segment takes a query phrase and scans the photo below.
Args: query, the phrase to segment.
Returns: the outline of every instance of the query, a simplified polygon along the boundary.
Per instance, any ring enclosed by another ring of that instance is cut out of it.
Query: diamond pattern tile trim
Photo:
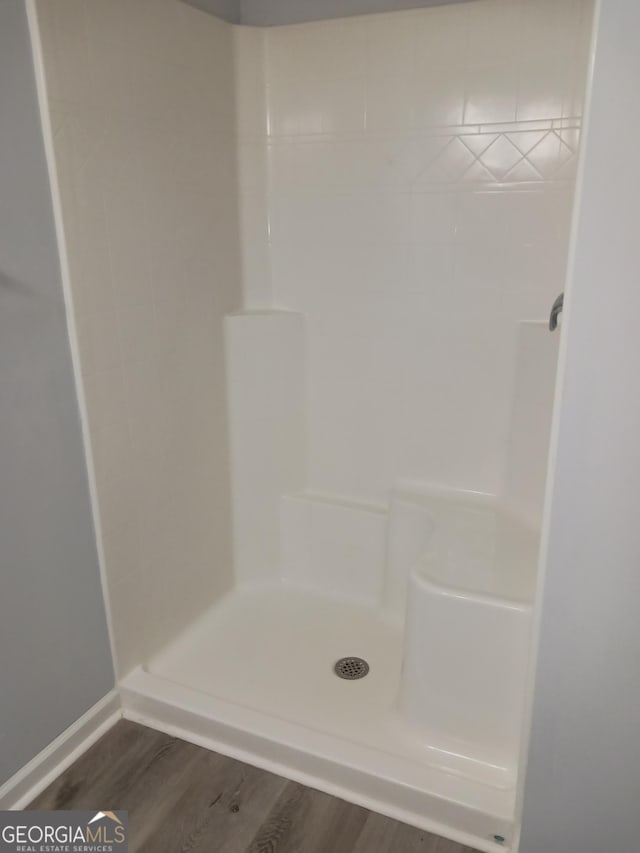
[[[579,132],[576,127],[567,130],[519,131],[512,132],[464,134],[442,137],[439,148],[420,169],[414,179],[413,184],[497,184],[526,183],[558,180],[567,181],[575,177]]]

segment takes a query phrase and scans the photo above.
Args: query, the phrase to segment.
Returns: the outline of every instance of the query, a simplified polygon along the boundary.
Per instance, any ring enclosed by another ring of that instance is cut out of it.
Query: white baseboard
[[[0,810],[22,810],[59,775],[79,757],[122,717],[121,703],[118,691],[114,689],[107,694],[12,777],[0,787]]]

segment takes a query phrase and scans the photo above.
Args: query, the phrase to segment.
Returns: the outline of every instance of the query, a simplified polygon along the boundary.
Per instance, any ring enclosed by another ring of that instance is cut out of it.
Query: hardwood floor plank
[[[232,771],[233,761],[215,753],[209,753],[191,744],[175,739],[171,745],[154,761],[145,774],[136,779],[123,794],[120,808],[128,808],[130,820],[130,842],[133,849],[138,850],[142,848],[149,837],[160,834],[168,824],[167,815],[173,811],[176,805],[185,795],[185,790],[191,790],[194,782],[201,779],[200,769],[205,763],[210,767],[215,766],[221,777]]]
[[[366,810],[290,781],[248,848],[247,853],[296,853],[303,850],[309,853],[350,853],[367,819]]]
[[[162,814],[160,823],[144,844],[136,848],[142,853],[186,853],[190,851],[215,851],[219,853],[242,853],[287,783],[285,779],[231,759],[223,759],[215,754],[203,751],[202,758],[182,794],[171,810]]]
[[[373,812],[369,812],[366,823],[356,845],[352,848],[351,853],[405,853],[474,853],[472,849],[433,835],[425,831],[401,823]]]
[[[92,807],[108,787],[122,787],[122,780],[132,773],[132,761],[143,759],[148,761],[147,755],[157,754],[171,739],[167,735],[122,719],[101,738],[68,769],[36,798],[29,807],[33,809],[59,809]]]
[[[186,742],[140,726],[135,727],[133,740],[128,735],[128,727],[133,725],[122,720],[112,731],[119,747],[127,750],[117,755],[109,755],[110,762],[106,761],[100,744],[84,755],[90,759],[79,767],[75,764],[62,778],[58,797],[50,788],[29,807],[34,808],[54,808],[116,810],[123,809],[130,812],[129,832],[132,849],[140,845],[156,823],[181,795],[188,780],[193,777],[195,764],[202,759],[204,750]],[[220,762],[225,759],[212,753]]]

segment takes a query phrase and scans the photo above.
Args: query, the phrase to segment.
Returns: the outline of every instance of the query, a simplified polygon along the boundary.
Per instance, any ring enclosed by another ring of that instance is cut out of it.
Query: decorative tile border
[[[451,187],[472,185],[485,187],[543,183],[574,181],[580,137],[580,118],[565,118],[542,121],[479,125],[466,125],[434,128],[430,133],[392,134],[321,134],[271,137],[268,142],[269,149],[276,150],[288,146],[318,145],[323,146],[354,144],[363,158],[370,157],[372,161],[371,174],[379,173],[385,183],[403,185],[407,188],[447,185]],[[354,164],[354,180],[359,171]]]

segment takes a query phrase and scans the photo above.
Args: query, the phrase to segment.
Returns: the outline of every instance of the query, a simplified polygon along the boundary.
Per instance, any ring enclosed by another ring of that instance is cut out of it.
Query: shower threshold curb
[[[124,718],[131,720],[266,770],[392,818],[487,853],[511,850],[509,844],[494,842],[494,835],[510,839],[514,837],[513,792],[501,790],[362,745],[215,697],[138,668],[124,678],[120,685]]]

